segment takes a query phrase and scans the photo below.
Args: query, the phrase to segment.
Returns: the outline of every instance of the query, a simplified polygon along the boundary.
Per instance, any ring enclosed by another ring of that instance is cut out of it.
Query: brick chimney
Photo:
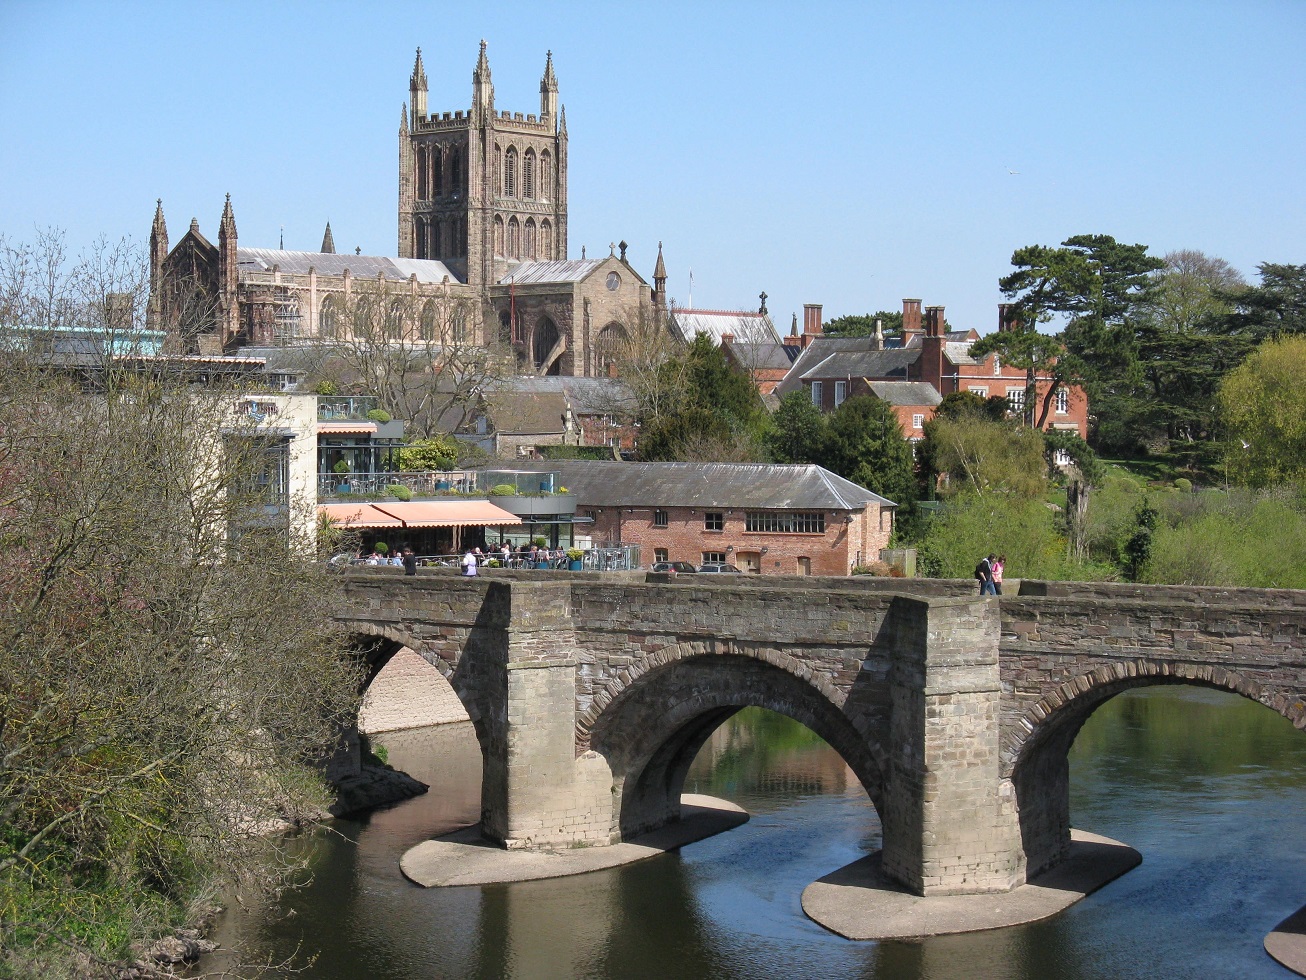
[[[736,336],[732,333],[727,332],[722,335],[721,340],[721,345],[723,348],[733,345]]]
[[[925,309],[924,324],[924,334],[928,337],[942,337],[945,332],[944,327],[945,323],[944,306],[932,306]]]
[[[921,333],[921,313],[922,301],[919,299],[903,298],[902,345],[907,346],[912,338]]]
[[[803,331],[804,335],[819,336],[822,332],[822,304],[804,304],[804,314]]]
[[[1006,303],[1000,303],[998,306],[998,332],[1006,332],[1018,329],[1018,321],[1014,312],[1014,304]]]

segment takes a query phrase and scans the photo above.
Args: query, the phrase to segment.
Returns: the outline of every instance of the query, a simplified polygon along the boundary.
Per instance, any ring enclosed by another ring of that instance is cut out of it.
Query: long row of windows
[[[465,217],[456,217],[441,221],[434,218],[426,218],[418,216],[414,223],[415,257],[421,259],[441,259],[466,255],[467,245],[467,226]]]
[[[751,532],[788,533],[825,533],[825,514],[821,512],[750,512],[746,513],[745,530]]]
[[[356,302],[349,312],[354,321],[353,328],[347,331],[344,301],[339,297],[327,296],[322,300],[318,315],[318,336],[330,339],[347,339],[346,334],[373,334],[372,339],[438,341],[442,343],[467,343],[471,341],[467,312],[460,306],[449,307],[434,300],[427,300],[417,312],[409,300],[393,299],[382,312],[366,302]]]
[[[527,149],[520,159],[516,148],[511,146],[502,153],[502,164],[499,163],[499,148],[495,150],[497,168],[501,174],[501,192],[504,197],[547,201],[551,199],[553,186],[553,165],[551,153],[546,150],[539,154],[538,159],[533,149]]]

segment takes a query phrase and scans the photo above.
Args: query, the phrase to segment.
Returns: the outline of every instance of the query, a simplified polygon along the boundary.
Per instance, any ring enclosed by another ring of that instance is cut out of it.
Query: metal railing
[[[453,471],[318,473],[318,497],[335,496],[343,494],[375,496],[386,496],[391,486],[402,486],[415,496],[453,495],[476,493],[478,488],[477,472],[460,470]]]
[[[319,395],[318,400],[318,420],[324,421],[366,420],[368,412],[378,408],[379,399],[375,396],[331,396]]]

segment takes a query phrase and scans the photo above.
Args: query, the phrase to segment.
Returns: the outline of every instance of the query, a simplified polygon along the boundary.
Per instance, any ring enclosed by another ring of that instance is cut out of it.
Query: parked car
[[[704,573],[743,574],[742,570],[730,563],[718,562],[705,562],[699,567],[698,572]]]
[[[667,561],[663,562],[655,562],[652,566],[652,571],[657,572],[694,573],[698,571],[694,565],[688,562],[682,561]]]

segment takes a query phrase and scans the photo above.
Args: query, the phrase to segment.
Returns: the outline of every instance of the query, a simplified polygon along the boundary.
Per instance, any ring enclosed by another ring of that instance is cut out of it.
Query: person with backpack
[[[996,595],[995,583],[993,572],[993,563],[996,559],[996,554],[990,554],[976,565],[974,574],[979,583],[979,595]]]

